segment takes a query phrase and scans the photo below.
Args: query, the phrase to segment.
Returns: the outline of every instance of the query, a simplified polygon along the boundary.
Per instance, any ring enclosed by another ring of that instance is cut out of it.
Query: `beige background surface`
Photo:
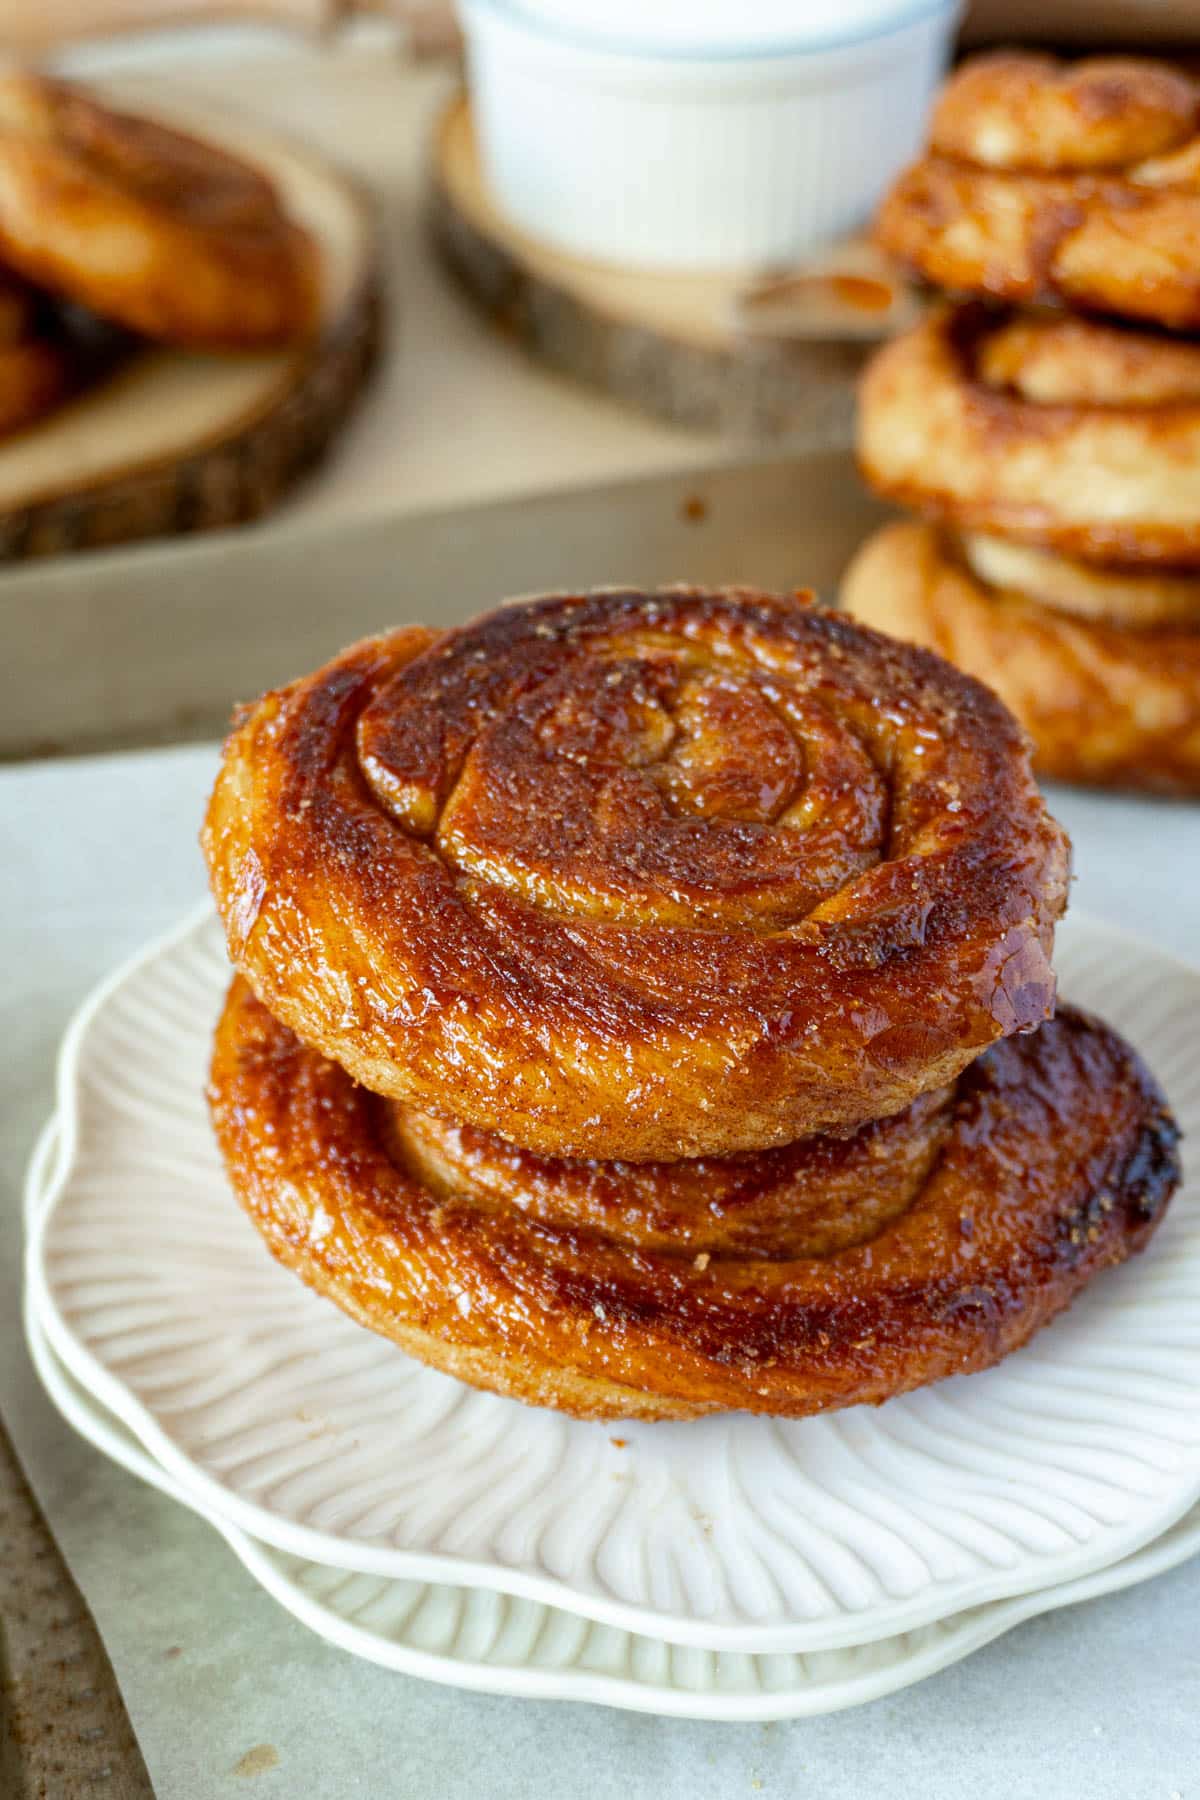
[[[415,68],[404,63],[388,36],[367,31],[336,45],[308,45],[252,36],[221,54],[189,36],[138,59],[114,49],[74,58],[71,66],[167,104],[172,93],[197,97],[306,139],[366,180],[378,197],[392,301],[392,342],[371,394],[331,460],[288,506],[308,517],[354,516],[397,507],[414,510],[698,465],[720,453],[719,440],[657,424],[542,370],[482,323],[429,253],[422,217],[427,146],[436,113],[457,84],[454,70],[444,65]]]

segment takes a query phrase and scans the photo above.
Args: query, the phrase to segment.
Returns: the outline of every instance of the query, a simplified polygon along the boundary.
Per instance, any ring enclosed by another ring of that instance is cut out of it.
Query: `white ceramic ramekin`
[[[957,0],[858,0],[858,5],[775,4],[766,16],[774,30],[790,19],[792,37],[772,40],[752,0],[726,10],[721,34],[679,30],[679,13],[646,0],[635,24],[628,4],[595,28],[580,23],[590,10],[574,0],[458,0],[467,43],[469,81],[486,174],[499,203],[518,227],[563,251],[624,265],[652,268],[762,268],[782,265],[863,223],[887,183],[916,151],[932,92],[944,65],[958,12]]]

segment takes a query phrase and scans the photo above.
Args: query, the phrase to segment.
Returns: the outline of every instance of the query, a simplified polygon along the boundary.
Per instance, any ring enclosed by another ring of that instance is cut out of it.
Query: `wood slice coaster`
[[[362,388],[380,342],[382,313],[379,259],[372,205],[355,182],[306,149],[193,106],[164,112],[123,89],[117,103],[218,144],[270,175],[288,208],[312,232],[323,251],[323,325],[313,342],[271,352],[215,353],[138,346],[103,379],[17,436],[0,441],[0,562],[228,526],[264,515],[326,450]]]
[[[859,340],[782,341],[758,338],[737,328],[739,301],[748,280],[747,272],[688,274],[635,272],[567,256],[525,235],[503,216],[486,186],[467,98],[459,95],[438,119],[433,149],[429,220],[435,242],[452,272],[489,317],[541,360],[630,404],[680,425],[753,438],[796,436],[814,448],[850,443],[853,382],[870,346]]]

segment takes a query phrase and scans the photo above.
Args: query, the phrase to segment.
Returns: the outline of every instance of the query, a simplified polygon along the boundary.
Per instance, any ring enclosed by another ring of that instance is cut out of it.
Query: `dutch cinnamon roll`
[[[1200,344],[1063,315],[993,313],[979,306],[942,307],[874,357],[860,388],[858,451],[864,474],[879,492],[954,526],[1054,548],[1079,560],[1200,566]]]
[[[865,544],[843,578],[842,603],[855,618],[937,651],[994,688],[1032,736],[1039,772],[1065,781],[1200,796],[1200,578],[1089,569],[988,539],[959,542],[922,523],[887,526]]]
[[[318,296],[317,251],[307,232],[288,217],[270,180],[219,149],[147,120],[112,111],[72,85],[24,72],[0,73],[0,250],[6,263],[37,284],[147,337],[181,344],[235,348],[285,343],[307,334],[315,323]]]
[[[549,1154],[652,1161],[756,1149],[898,1112],[927,1090],[944,1086],[994,1040],[1038,1026],[1052,1010],[1051,941],[1066,896],[1067,846],[1034,786],[1023,736],[995,696],[938,660],[791,597],[685,589],[553,596],[506,607],[444,637],[413,629],[370,640],[251,708],[229,740],[202,837],[232,961],[279,1020],[369,1088]]]
[[[949,1083],[883,1123],[726,1161],[636,1166],[550,1161],[477,1131],[376,1097],[274,1020],[242,979],[235,979],[217,1035],[209,1100],[232,1186],[275,1256],[353,1317],[420,1359],[475,1385],[587,1417],[685,1418],[732,1408],[793,1416],[872,1401],[997,1362],[1061,1310],[1095,1274],[1146,1244],[1178,1178],[1175,1127],[1159,1090],[1131,1048],[1102,1024],[1067,1007],[1035,1034],[1003,1041]]]
[[[946,83],[932,116],[928,153],[899,178],[880,209],[875,232],[881,245],[933,283],[952,290],[1020,302],[1057,297],[1079,307],[1182,329],[1200,328],[1200,86],[1186,73],[1147,59],[1106,58],[1064,63],[1044,54],[1002,53],[972,59]]]

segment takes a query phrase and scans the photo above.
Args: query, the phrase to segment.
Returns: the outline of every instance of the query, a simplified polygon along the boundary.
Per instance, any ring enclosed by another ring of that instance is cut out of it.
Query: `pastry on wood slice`
[[[0,250],[8,263],[37,284],[153,340],[213,348],[245,348],[285,344],[307,336],[318,319],[318,251],[312,237],[286,210],[275,185],[265,173],[212,143],[149,119],[110,109],[74,85],[21,71],[0,72]]]
[[[628,270],[566,255],[525,235],[504,216],[487,189],[467,98],[458,96],[444,111],[435,134],[429,216],[433,238],[451,270],[485,314],[542,361],[631,405],[686,427],[760,437],[801,434],[817,443],[849,442],[852,418],[852,386],[867,345],[909,318],[907,296],[884,292],[890,279],[879,257],[861,246],[848,258],[839,246],[828,271],[820,258],[781,281],[755,282],[750,271],[667,273]]]
[[[198,107],[174,109],[172,119],[189,137],[216,144],[276,193],[286,214],[316,247],[315,321],[306,339],[280,348],[221,352],[142,344],[103,382],[89,387],[30,431],[0,446],[0,559],[26,557],[232,525],[267,512],[325,450],[361,390],[379,344],[381,296],[377,238],[371,204],[353,180],[333,169],[317,153]],[[131,84],[122,91],[136,108],[154,111],[144,88]]]

